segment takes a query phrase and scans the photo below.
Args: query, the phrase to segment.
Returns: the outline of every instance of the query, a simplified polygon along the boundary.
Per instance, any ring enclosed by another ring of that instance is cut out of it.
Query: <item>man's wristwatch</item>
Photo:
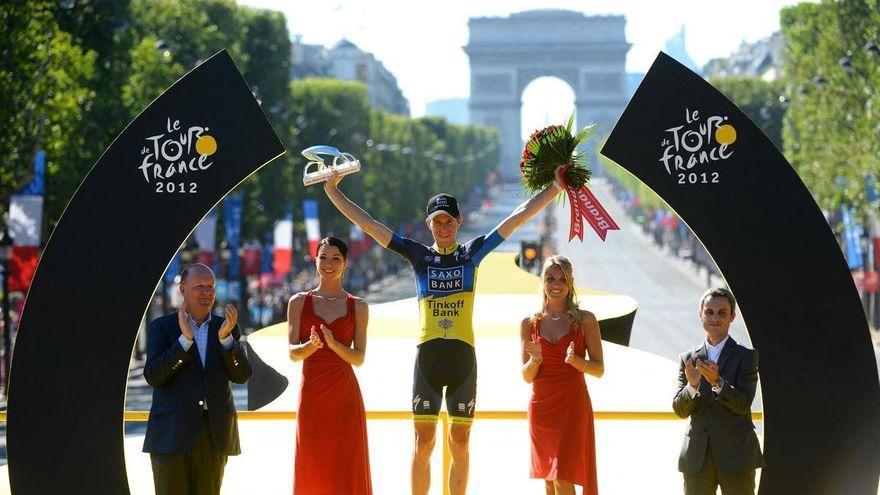
[[[719,375],[719,377],[715,385],[712,386],[712,391],[719,394],[724,384],[724,380]]]

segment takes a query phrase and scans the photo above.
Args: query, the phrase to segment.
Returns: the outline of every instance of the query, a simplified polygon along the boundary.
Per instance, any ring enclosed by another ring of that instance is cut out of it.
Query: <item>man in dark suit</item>
[[[758,377],[758,353],[738,344],[728,334],[729,327],[735,316],[736,302],[731,292],[723,287],[705,291],[700,301],[700,318],[706,334],[705,343],[680,355],[679,386],[673,401],[673,409],[679,417],[690,418],[679,459],[679,470],[684,474],[684,495],[714,495],[719,485],[724,495],[754,494],[756,468],[763,466],[763,459],[751,416],[751,405],[755,396]]]
[[[156,495],[219,495],[227,456],[240,454],[237,418],[230,383],[245,383],[251,374],[251,368],[243,349],[239,346],[240,332],[236,324],[237,311],[231,304],[225,307],[225,318],[211,313],[214,303],[216,281],[212,270],[203,264],[192,264],[182,272],[180,286],[183,302],[178,312],[162,316],[151,322],[148,332],[148,346],[144,377],[154,390],[143,452],[150,452]]]

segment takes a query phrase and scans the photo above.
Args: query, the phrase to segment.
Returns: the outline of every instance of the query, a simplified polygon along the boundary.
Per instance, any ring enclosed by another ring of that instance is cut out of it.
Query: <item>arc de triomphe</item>
[[[506,177],[518,177],[517,167],[522,149],[521,128],[522,93],[528,84],[538,77],[553,76],[565,81],[574,91],[578,128],[595,121],[600,124],[600,133],[609,133],[626,105],[626,55],[630,47],[625,36],[625,18],[621,16],[586,16],[580,12],[552,9],[542,9],[513,14],[508,17],[470,18],[469,23],[469,43],[464,48],[470,60],[471,79],[469,104],[472,124],[492,126],[499,130],[501,137],[501,172]]]

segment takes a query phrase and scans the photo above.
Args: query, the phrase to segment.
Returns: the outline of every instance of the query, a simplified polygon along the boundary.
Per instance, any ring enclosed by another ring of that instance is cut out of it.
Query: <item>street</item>
[[[568,243],[567,236],[570,212],[568,208],[556,210],[557,220],[557,245],[562,253],[573,260],[576,281],[580,284],[601,290],[628,295],[637,300],[639,306],[632,332],[631,346],[676,361],[679,354],[699,344],[704,337],[699,318],[699,297],[708,288],[705,272],[697,272],[691,265],[663,251],[651,242],[638,225],[625,215],[603,180],[592,180],[592,188],[622,230],[610,232],[604,243],[590,229],[585,233],[583,245],[576,239]],[[750,346],[743,315],[738,313],[730,331],[731,336],[740,343]],[[712,285],[721,286],[724,282],[715,276]]]

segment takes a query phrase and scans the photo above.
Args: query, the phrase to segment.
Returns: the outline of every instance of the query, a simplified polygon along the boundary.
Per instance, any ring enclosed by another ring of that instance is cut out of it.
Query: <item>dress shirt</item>
[[[190,340],[182,334],[179,338],[179,343],[187,353],[194,341],[196,343],[203,370],[206,365],[205,357],[206,355],[209,325],[213,315],[209,312],[208,316],[202,324],[199,324],[187,313],[185,317],[192,327],[194,331],[194,340]],[[233,343],[233,338],[231,333],[226,337],[219,340],[224,349],[228,350],[232,349]],[[204,410],[208,410],[207,400],[200,401]]]
[[[183,347],[184,351],[188,351],[194,341],[198,349],[203,368],[205,365],[205,358],[207,343],[209,323],[213,317],[210,312],[204,322],[200,325],[196,323],[187,312],[186,317],[193,327],[195,340],[188,339],[182,334],[179,339],[179,343]],[[231,333],[225,338],[220,338],[219,341],[225,350],[230,350],[233,346],[233,338]]]

